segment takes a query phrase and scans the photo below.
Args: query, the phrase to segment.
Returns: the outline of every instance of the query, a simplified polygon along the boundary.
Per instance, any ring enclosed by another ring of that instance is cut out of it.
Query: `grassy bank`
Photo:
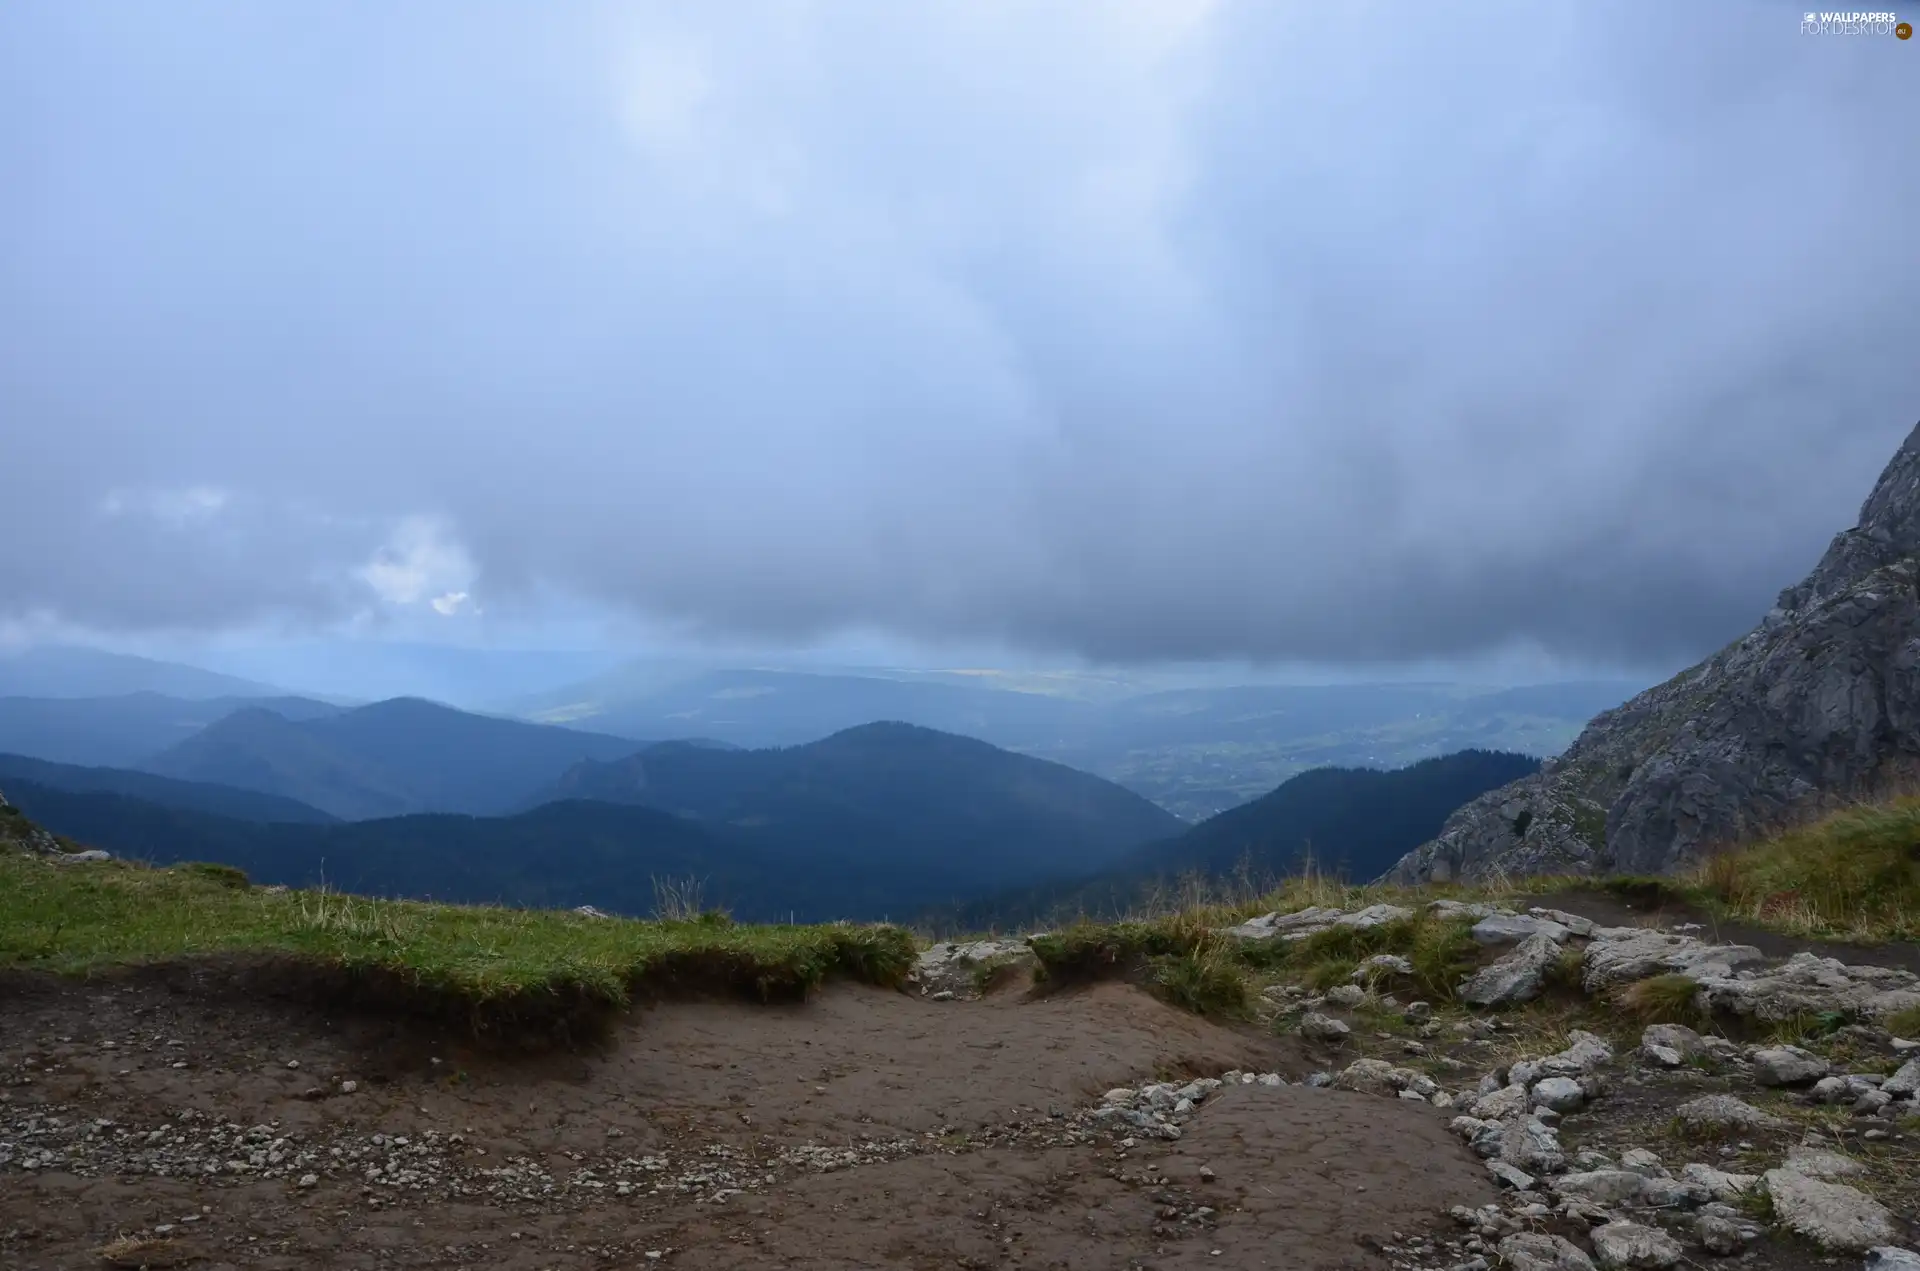
[[[1716,855],[1680,882],[1682,892],[1723,916],[1799,936],[1877,943],[1920,940],[1920,796],[1854,806],[1745,847]]]
[[[121,862],[62,867],[10,852],[0,855],[0,966],[80,975],[125,967],[194,961],[267,967],[280,984],[306,982],[313,990],[458,1019],[483,1032],[594,1029],[638,994],[683,990],[733,992],[765,999],[802,997],[831,975],[895,984],[910,969],[916,946],[909,933],[885,926],[746,926],[719,919],[665,922],[590,917],[571,913],[366,899],[323,892],[275,891],[250,886],[237,871],[212,865],[154,869]]]

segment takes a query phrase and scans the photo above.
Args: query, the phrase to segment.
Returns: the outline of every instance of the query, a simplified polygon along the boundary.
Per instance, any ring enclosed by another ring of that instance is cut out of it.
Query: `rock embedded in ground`
[[[1641,1174],[1621,1169],[1607,1169],[1578,1173],[1570,1173],[1551,1180],[1549,1186],[1557,1195],[1577,1197],[1602,1206],[1616,1206],[1632,1203],[1640,1197],[1647,1180]]]
[[[1469,1114],[1477,1119],[1499,1121],[1518,1116],[1528,1111],[1531,1105],[1531,1096],[1527,1087],[1515,1084],[1498,1088],[1487,1094],[1480,1095],[1471,1102],[1468,1108]]]
[[[1505,1127],[1499,1158],[1535,1175],[1556,1174],[1565,1169],[1565,1156],[1556,1133],[1535,1117],[1524,1117]]]
[[[1461,1000],[1473,1005],[1492,1006],[1524,1003],[1538,996],[1547,973],[1560,957],[1560,945],[1544,934],[1536,934],[1525,939],[1510,952],[1465,979],[1456,990]]]
[[[1679,1263],[1683,1256],[1682,1247],[1669,1235],[1660,1229],[1625,1220],[1616,1220],[1594,1229],[1590,1235],[1600,1267],[1612,1270],[1623,1268],[1656,1269],[1671,1267]]]
[[[1744,1247],[1746,1242],[1745,1229],[1736,1221],[1715,1215],[1703,1214],[1695,1220],[1695,1237],[1708,1252],[1721,1256],[1729,1256],[1739,1253]]]
[[[1372,983],[1398,976],[1410,976],[1413,972],[1413,964],[1401,955],[1387,953],[1373,955],[1361,961],[1349,978],[1357,982]]]
[[[1645,1148],[1632,1148],[1622,1152],[1620,1160],[1620,1166],[1645,1178],[1668,1178],[1668,1172],[1656,1154]]]
[[[1830,1065],[1825,1058],[1797,1046],[1784,1045],[1754,1050],[1749,1057],[1754,1066],[1754,1077],[1760,1084],[1770,1086],[1791,1086],[1811,1083],[1826,1075]]]
[[[1593,1264],[1588,1255],[1563,1237],[1544,1233],[1528,1232],[1509,1236],[1499,1242],[1498,1251],[1503,1262],[1513,1271],[1593,1271]]]
[[[1920,978],[1910,972],[1893,968],[1852,965],[1800,951],[1780,965],[1745,973],[1699,973],[1699,998],[1708,1009],[1770,1022],[1788,1021],[1801,1017],[1839,1012],[1874,1018],[1920,1007]]]
[[[1651,1051],[1657,1048],[1671,1051],[1683,1061],[1706,1057],[1708,1050],[1706,1040],[1695,1030],[1677,1024],[1656,1024],[1647,1026],[1641,1033],[1641,1046],[1644,1051]]]
[[[1367,996],[1365,990],[1354,984],[1337,985],[1326,992],[1325,997],[1328,1002],[1347,1009],[1357,1008],[1365,1003]]]
[[[1512,914],[1496,914],[1481,919],[1471,930],[1471,937],[1476,943],[1486,946],[1516,944],[1534,935],[1545,935],[1557,944],[1564,942],[1571,934],[1566,926],[1549,918]]]
[[[1884,1093],[1891,1095],[1912,1098],[1920,1094],[1920,1059],[1912,1059],[1907,1061],[1878,1088]]]
[[[984,940],[971,942],[935,944],[916,959],[913,978],[923,996],[934,997],[944,993],[959,998],[978,996],[981,977],[1006,968],[1018,968],[1030,971],[1037,961],[1034,951],[1025,942]]]
[[[1694,937],[1646,928],[1600,928],[1586,948],[1582,964],[1582,987],[1590,994],[1597,994],[1661,974],[1686,974],[1697,979],[1709,975],[1731,975],[1738,967],[1765,962],[1765,955],[1755,947],[1740,945],[1710,945]]]
[[[1713,1201],[1727,1202],[1736,1200],[1748,1194],[1759,1181],[1759,1176],[1726,1172],[1701,1163],[1689,1163],[1682,1168],[1681,1179],[1703,1189]]]
[[[1892,1215],[1878,1202],[1852,1186],[1822,1180],[1791,1168],[1769,1170],[1762,1179],[1777,1223],[1828,1250],[1860,1252],[1893,1243],[1897,1235]]]
[[[1811,1177],[1828,1180],[1859,1175],[1865,1172],[1865,1168],[1860,1162],[1836,1152],[1800,1143],[1789,1149],[1787,1158],[1780,1168],[1800,1173]]]
[[[1344,916],[1344,911],[1337,908],[1315,906],[1289,913],[1275,912],[1257,917],[1239,925],[1222,929],[1224,933],[1248,940],[1267,941],[1276,939],[1291,940],[1302,939],[1327,928],[1337,919]]]
[[[1345,1022],[1317,1012],[1308,1012],[1300,1019],[1299,1030],[1301,1035],[1309,1040],[1327,1044],[1340,1044],[1347,1040],[1351,1033],[1351,1028]]]
[[[1496,1159],[1485,1162],[1488,1172],[1501,1184],[1516,1191],[1527,1191],[1532,1189],[1537,1181],[1534,1176],[1504,1161]]]
[[[1881,1246],[1869,1250],[1863,1265],[1865,1271],[1920,1271],[1920,1254],[1908,1249],[1892,1246]]]
[[[1700,1096],[1675,1108],[1675,1114],[1683,1124],[1695,1129],[1785,1129],[1787,1123],[1733,1096],[1721,1094]]]
[[[1585,1094],[1578,1082],[1566,1077],[1549,1077],[1536,1082],[1532,1088],[1531,1095],[1535,1104],[1562,1113],[1576,1111],[1586,1102]]]

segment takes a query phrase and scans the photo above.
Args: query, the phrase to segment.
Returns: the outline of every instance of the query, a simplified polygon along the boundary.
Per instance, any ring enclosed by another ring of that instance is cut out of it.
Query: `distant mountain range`
[[[939,928],[969,931],[1050,923],[1073,915],[1110,916],[1127,913],[1156,892],[1173,892],[1189,876],[1259,887],[1309,867],[1333,876],[1365,882],[1385,871],[1406,852],[1434,837],[1453,811],[1488,791],[1537,771],[1541,764],[1531,756],[1469,750],[1391,770],[1321,768],[1295,776],[1268,794],[1131,853],[1098,873],[980,899],[925,915],[924,920]]]
[[[582,760],[608,760],[628,755],[645,745],[633,739],[471,714],[417,699],[396,699],[293,721],[264,706],[237,710],[137,766],[145,770],[181,779],[241,787],[296,799],[347,821],[438,811],[490,815],[525,807],[534,796]]]
[[[0,696],[0,750],[68,764],[132,768],[241,710],[260,709],[295,722],[338,714],[341,707],[309,699],[284,697],[222,697],[188,700],[146,690],[122,695],[88,698]]]
[[[331,885],[352,891],[532,905],[589,903],[606,910],[647,913],[657,878],[698,879],[706,896],[745,917],[895,918],[939,902],[1096,869],[1180,828],[1179,820],[1136,795],[1084,773],[931,730],[881,723],[787,750],[738,752],[685,743],[661,744],[618,763],[586,761],[549,780],[550,793],[592,792],[600,799],[564,799],[509,816],[414,815],[337,824],[262,824],[208,812],[218,787],[140,786],[141,773],[97,778],[90,789],[69,770],[5,777],[6,795],[36,821],[79,842],[161,863],[200,858],[238,865],[260,881]],[[246,711],[240,727],[248,738],[259,722]],[[401,704],[417,727],[419,704]]]
[[[877,671],[856,675],[760,670],[681,672],[644,663],[515,703],[526,716],[621,735],[656,737],[693,732],[747,747],[790,746],[874,719],[903,720],[1064,763],[1123,784],[1192,821],[1255,798],[1297,772],[1328,766],[1392,768],[1470,747],[1544,756],[1559,752],[1594,714],[1617,704],[1643,686],[1635,681],[1588,681],[1498,689],[1446,684],[1291,686],[1246,685],[1130,693],[1108,678],[1085,684],[1071,677],[1021,677]]]
[[[276,795],[222,785],[180,780],[145,772],[114,768],[68,765],[11,754],[0,754],[0,792],[28,782],[37,787],[77,794],[104,794],[120,796],[175,810],[205,813],[240,821],[330,824],[339,819],[314,807]]]
[[[19,649],[0,649],[0,696],[29,696],[43,698],[81,698],[110,697],[138,693],[153,693],[183,699],[284,696],[286,691],[260,682],[170,662],[113,653],[85,647],[40,645]]]

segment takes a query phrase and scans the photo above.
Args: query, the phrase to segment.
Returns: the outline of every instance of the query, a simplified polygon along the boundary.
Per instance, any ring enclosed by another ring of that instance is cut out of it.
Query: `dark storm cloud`
[[[372,6],[9,6],[0,18],[1,614],[117,630],[326,623],[395,609],[507,615],[565,595],[713,636],[798,640],[853,628],[1117,658],[1415,659],[1533,644],[1565,657],[1656,661],[1701,653],[1744,628],[1814,560],[1920,414],[1919,149],[1910,143],[1916,49],[1892,40],[1800,35],[1798,12],[1767,5],[1382,7],[1088,2],[1080,5]]]

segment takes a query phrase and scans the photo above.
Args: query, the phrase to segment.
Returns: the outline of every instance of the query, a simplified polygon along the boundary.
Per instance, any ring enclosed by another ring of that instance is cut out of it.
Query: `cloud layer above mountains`
[[[714,638],[802,642],[852,628],[1116,659],[1243,657],[1380,664],[1530,644],[1570,659],[1652,662],[1699,655],[1748,626],[1851,517],[1920,405],[1920,149],[1909,141],[1918,50],[1892,40],[1800,35],[1798,12],[1758,4],[1390,6],[1152,0],[1058,4],[152,5],[101,11],[47,0],[0,11],[0,619],[129,632],[281,623],[302,629],[408,611],[453,624],[535,614],[556,596]]]

